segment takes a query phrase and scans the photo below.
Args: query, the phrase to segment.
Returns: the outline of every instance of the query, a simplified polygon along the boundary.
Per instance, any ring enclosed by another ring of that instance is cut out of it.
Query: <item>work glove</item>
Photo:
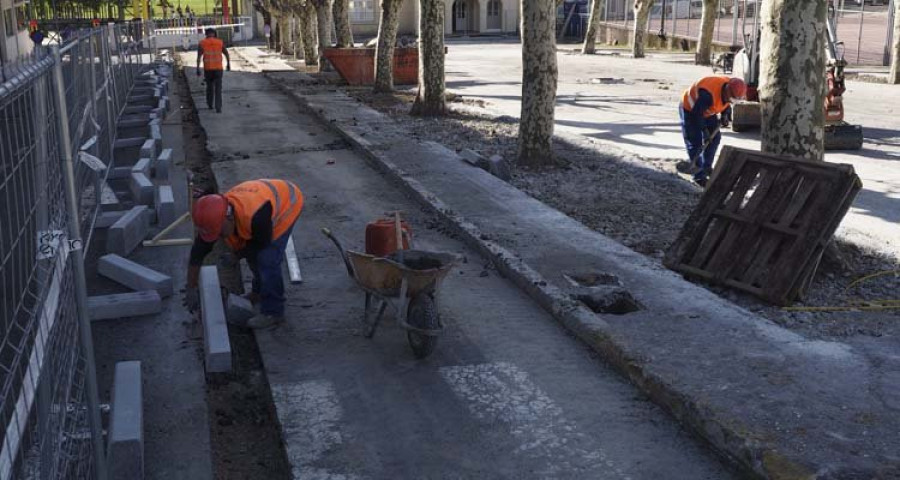
[[[720,127],[726,128],[730,125],[732,118],[732,108],[730,107],[723,111],[720,118]]]
[[[182,304],[188,311],[192,313],[200,309],[200,300],[199,291],[198,287],[186,287],[182,291],[183,295],[183,299]]]
[[[198,67],[197,71],[197,75],[198,77],[202,76],[201,68],[200,70]]]
[[[230,63],[226,65],[226,69],[227,71],[231,71]]]

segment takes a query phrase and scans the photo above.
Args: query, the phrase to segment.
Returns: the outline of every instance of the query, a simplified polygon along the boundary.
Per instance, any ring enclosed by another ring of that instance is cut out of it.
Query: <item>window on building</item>
[[[19,31],[26,31],[28,28],[28,14],[26,5],[23,4],[16,7],[15,9],[17,26]]]
[[[375,21],[375,0],[350,0],[349,4],[350,8],[350,19],[351,23],[371,23]]]
[[[490,0],[487,5],[487,16],[500,16],[501,6],[502,5],[500,0]]]
[[[13,14],[12,8],[3,10],[3,16],[4,28],[7,36],[13,36],[17,33],[14,27]]]

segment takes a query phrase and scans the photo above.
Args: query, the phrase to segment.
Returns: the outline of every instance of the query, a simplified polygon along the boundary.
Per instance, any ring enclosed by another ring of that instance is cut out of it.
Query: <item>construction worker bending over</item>
[[[223,195],[213,194],[204,195],[195,201],[192,211],[192,218],[198,232],[191,250],[185,295],[185,306],[192,312],[199,307],[198,283],[200,267],[204,258],[213,248],[216,241],[221,238],[238,258],[245,258],[253,273],[251,300],[259,303],[259,313],[248,321],[247,326],[257,329],[268,327],[284,321],[284,285],[281,266],[287,241],[304,204],[301,190],[295,185],[285,180],[261,179],[241,183]]]
[[[197,76],[201,75],[200,66],[202,60],[206,86],[206,96],[207,106],[211,109],[215,106],[216,112],[221,114],[222,104],[223,56],[227,62],[225,69],[230,70],[230,56],[222,40],[217,37],[216,30],[208,27],[205,31],[206,38],[199,42],[197,61]]]
[[[679,111],[683,136],[689,158],[693,163],[693,179],[700,187],[706,187],[720,141],[719,126],[727,127],[731,117],[731,100],[745,98],[747,87],[743,80],[724,76],[709,76],[699,80],[684,92]]]

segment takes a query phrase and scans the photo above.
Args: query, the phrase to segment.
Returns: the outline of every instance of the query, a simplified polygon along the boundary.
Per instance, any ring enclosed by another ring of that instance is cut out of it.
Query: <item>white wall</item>
[[[3,50],[2,54],[2,58],[9,62],[13,62],[17,58],[30,54],[33,49],[33,44],[28,35],[27,29],[19,31],[17,27],[19,21],[27,22],[27,18],[19,19],[16,16],[15,5],[12,0],[0,0],[0,46]],[[5,17],[7,14],[11,15],[12,21],[12,31],[7,31]]]

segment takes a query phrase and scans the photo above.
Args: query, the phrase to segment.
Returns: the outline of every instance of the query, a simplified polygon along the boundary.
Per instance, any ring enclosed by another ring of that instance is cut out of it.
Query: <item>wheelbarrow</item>
[[[459,260],[454,254],[413,250],[401,250],[387,257],[380,257],[345,249],[340,241],[325,227],[321,232],[334,243],[340,252],[349,275],[365,293],[365,306],[363,321],[366,338],[372,338],[387,308],[391,306],[399,326],[406,330],[408,342],[416,358],[425,358],[433,352],[444,326],[438,314],[436,295],[444,279]]]

